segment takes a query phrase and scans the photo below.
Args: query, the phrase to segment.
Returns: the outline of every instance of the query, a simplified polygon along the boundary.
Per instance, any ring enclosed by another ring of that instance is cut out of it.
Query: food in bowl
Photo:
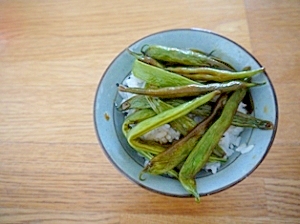
[[[190,193],[184,189],[179,180],[169,175],[154,175],[144,172],[140,179],[141,172],[145,167],[145,158],[130,146],[122,131],[125,115],[116,105],[120,105],[123,98],[116,87],[116,83],[128,82],[136,87],[141,87],[138,79],[129,79],[136,58],[129,53],[127,48],[134,52],[139,52],[146,45],[158,45],[186,49],[200,49],[205,52],[213,52],[212,56],[219,58],[233,66],[238,71],[242,71],[247,64],[252,70],[259,69],[263,67],[251,54],[240,45],[225,37],[211,31],[200,29],[174,29],[154,33],[137,40],[117,55],[102,75],[96,92],[94,104],[94,122],[96,132],[101,148],[111,163],[125,176],[139,186],[152,192],[174,197],[192,197]],[[270,150],[276,134],[278,119],[278,109],[275,91],[267,72],[265,70],[259,74],[252,76],[252,82],[259,84],[265,84],[249,88],[244,102],[246,107],[241,103],[238,110],[244,111],[245,109],[252,115],[263,120],[268,120],[272,122],[273,128],[267,131],[259,128],[254,128],[230,126],[224,134],[225,138],[221,138],[220,146],[231,155],[226,157],[226,161],[221,161],[218,166],[216,162],[206,164],[204,168],[198,172],[195,178],[197,190],[200,196],[211,195],[225,190],[237,184],[254,172],[266,157]],[[211,104],[201,110],[193,110],[204,113],[211,111]],[[174,107],[184,103],[176,99],[171,99]],[[167,124],[162,127],[161,134],[172,127]],[[174,132],[171,136],[175,137],[179,134]],[[233,122],[239,122],[239,120],[234,118]],[[234,150],[236,144],[241,146]],[[166,135],[166,141],[171,137]],[[154,135],[150,132],[148,137]],[[235,144],[229,144],[231,140]],[[233,138],[229,141],[229,136]],[[126,95],[131,93],[122,93]]]
[[[142,47],[140,52],[127,51],[135,58],[131,74],[118,86],[118,90],[123,99],[118,107],[125,115],[122,125],[122,132],[128,143],[135,151],[145,159],[145,166],[141,171],[139,177],[141,181],[148,181],[143,179],[143,173],[149,173],[155,175],[167,175],[178,180],[184,189],[198,201],[200,199],[195,178],[202,169],[214,173],[221,167],[234,152],[246,153],[252,150],[256,145],[241,142],[241,134],[245,128],[257,128],[268,131],[273,129],[273,122],[258,118],[250,114],[245,108],[245,100],[245,96],[249,97],[248,90],[265,84],[252,82],[251,78],[264,72],[264,67],[253,69],[245,64],[243,69],[239,71],[229,63],[218,57],[214,56],[213,52],[207,53],[200,49],[187,49],[158,45],[147,44]]]

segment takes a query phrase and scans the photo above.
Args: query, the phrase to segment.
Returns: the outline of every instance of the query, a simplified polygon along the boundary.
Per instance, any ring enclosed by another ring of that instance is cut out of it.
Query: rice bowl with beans
[[[125,129],[125,136],[123,124],[126,119],[136,112],[136,109],[120,110],[120,105],[137,95],[141,94],[125,92],[122,88],[151,89],[145,80],[135,76],[134,67],[137,59],[128,50],[140,53],[146,45],[158,45],[181,49],[191,49],[209,54],[213,52],[213,57],[220,58],[241,72],[245,66],[250,66],[252,70],[259,70],[262,66],[245,49],[228,39],[209,31],[194,29],[184,29],[165,31],[147,36],[128,47],[111,63],[101,80],[96,94],[94,112],[96,131],[105,153],[113,164],[130,179],[139,185],[147,189],[170,196],[193,196],[197,199],[198,197],[218,192],[236,184],[253,172],[265,157],[271,146],[277,129],[277,102],[275,93],[271,83],[265,71],[261,71],[250,79],[258,85],[249,88],[249,95],[252,101],[242,101],[236,106],[240,118],[244,114],[253,116],[264,121],[269,121],[272,127],[266,130],[250,127],[231,125],[221,135],[217,145],[222,150],[220,155],[211,154],[199,171],[193,177],[196,185],[194,193],[183,186],[176,176],[185,165],[181,163],[169,172],[159,175],[153,174],[145,169],[157,153],[176,144],[182,140],[184,136],[180,131],[176,130],[171,123],[167,122],[150,130],[143,125],[130,123]],[[207,93],[202,93],[188,97],[193,103],[201,105],[203,100],[208,101],[211,112],[221,95],[215,90]],[[200,116],[189,112],[186,116],[198,125],[206,119],[208,115]],[[160,100],[168,104],[173,100],[156,96],[150,96],[154,104]],[[183,112],[178,105],[190,104],[184,101],[173,105],[175,111]],[[148,152],[140,151],[145,143],[147,150],[153,150],[150,159]],[[198,91],[197,83],[186,83]],[[139,126],[132,133],[128,135],[135,125]],[[181,87],[176,86],[175,96]],[[217,114],[215,119],[220,118],[221,110]],[[155,117],[152,110],[149,116]],[[106,92],[105,100],[101,95]],[[163,120],[162,115],[159,119],[158,123]],[[148,128],[152,125],[144,122]],[[206,81],[212,88],[211,81]],[[181,174],[181,179],[184,180],[185,176]],[[174,115],[165,111],[166,115]],[[151,122],[157,118],[150,118]],[[163,86],[158,88],[170,88]],[[143,134],[139,135],[143,128]],[[253,111],[248,109],[252,106]],[[208,100],[208,96],[213,99]],[[111,119],[106,119],[108,115]]]
[[[230,126],[221,139],[219,145],[225,152],[224,158],[230,157],[233,153],[238,152],[243,154],[251,151],[254,147],[254,145],[249,145],[245,142],[241,143],[241,138],[240,134],[244,131],[243,127]],[[165,124],[148,132],[140,137],[144,140],[152,140],[157,142],[161,144],[172,143],[172,142],[180,139],[180,132],[174,130],[169,124]],[[125,86],[130,87],[144,88],[145,83],[142,79],[136,78],[132,73],[121,83]],[[222,164],[218,160],[213,162],[207,162],[203,169],[204,170],[213,174],[214,174],[220,169]],[[122,103],[136,95],[124,92],[118,92],[122,98]],[[245,114],[247,113],[246,106],[248,106],[244,103],[242,101],[239,105],[238,111]],[[203,119],[197,116],[192,118],[198,123]],[[124,111],[124,117],[133,112],[131,111]],[[146,158],[142,157],[145,159],[145,165],[149,162]]]

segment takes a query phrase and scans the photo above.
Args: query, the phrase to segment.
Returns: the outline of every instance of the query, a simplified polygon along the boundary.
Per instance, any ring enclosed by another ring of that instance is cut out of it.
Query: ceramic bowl
[[[121,83],[131,70],[134,58],[124,49],[111,63],[106,70],[101,79],[96,94],[94,104],[94,120],[96,132],[100,143],[106,155],[114,166],[123,174],[135,183],[149,190],[166,195],[182,197],[190,196],[182,186],[178,180],[165,176],[146,175],[146,180],[142,181],[139,178],[139,173],[143,169],[144,161],[128,144],[121,130],[121,125],[124,119],[123,114],[117,110],[116,105],[120,103],[121,99],[117,91],[116,83]],[[234,153],[216,174],[206,173],[197,176],[196,180],[197,184],[197,190],[201,196],[216,193],[228,188],[239,182],[251,174],[262,162],[270,149],[276,133],[278,118],[278,109],[275,91],[271,82],[266,72],[262,74],[256,75],[252,80],[260,83],[265,82],[265,85],[253,88],[250,91],[254,105],[254,109],[253,114],[257,117],[273,122],[274,126],[274,130],[265,130],[246,128],[242,134],[242,141],[256,146],[249,152],[244,154]],[[146,44],[154,44],[165,45],[171,47],[200,49],[205,52],[210,52],[214,50],[214,55],[221,58],[234,66],[238,70],[248,66],[253,69],[263,67],[250,53],[241,46],[228,38],[207,30],[197,29],[177,29],[175,30],[169,30],[151,34],[137,41],[128,47],[132,50],[138,52]]]

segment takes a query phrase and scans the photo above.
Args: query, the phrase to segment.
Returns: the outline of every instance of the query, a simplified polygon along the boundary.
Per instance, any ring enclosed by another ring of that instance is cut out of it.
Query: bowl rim
[[[129,48],[133,46],[144,39],[148,38],[152,36],[160,35],[165,33],[185,31],[201,32],[211,34],[217,36],[230,42],[238,47],[252,58],[258,65],[262,67],[259,61],[246,49],[242,46],[236,42],[218,33],[211,30],[200,28],[176,28],[172,29],[168,29],[155,32],[142,37],[138,39],[132,43],[115,56],[104,71],[99,81],[94,98],[93,111],[93,116],[94,126],[98,141],[107,158],[114,166],[121,173],[128,179],[139,186],[149,191],[162,195],[180,198],[194,197],[188,193],[180,195],[176,195],[171,193],[164,192],[151,188],[147,186],[143,185],[130,176],[116,164],[104,146],[103,141],[100,137],[98,128],[96,120],[97,119],[96,110],[96,106],[98,97],[98,93],[104,78],[109,69],[110,69],[116,60]],[[279,112],[278,101],[275,89],[273,84],[269,76],[265,70],[264,72],[265,76],[269,83],[274,100],[274,104],[275,112],[274,110],[275,117],[275,121],[273,125],[273,132],[269,142],[267,145],[267,148],[261,158],[251,170],[245,175],[233,182],[215,190],[205,194],[199,194],[202,196],[206,196],[218,193],[230,188],[230,187],[234,186],[244,180],[256,170],[264,160],[271,148],[275,138],[277,132],[279,116]]]

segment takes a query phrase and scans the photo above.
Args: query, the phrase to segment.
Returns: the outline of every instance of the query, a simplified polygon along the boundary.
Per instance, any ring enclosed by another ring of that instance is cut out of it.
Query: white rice
[[[161,143],[159,144],[164,144],[173,142],[175,140],[179,140],[180,136],[180,132],[179,132],[175,130],[168,124],[164,124],[164,125],[150,131],[141,137],[144,140],[151,140]]]
[[[248,145],[245,143],[241,143],[241,133],[245,130],[242,127],[230,126],[221,139],[218,145],[223,149],[226,154],[226,158],[230,157],[233,153],[238,152],[242,154],[250,152],[254,147],[254,145]],[[141,137],[142,139],[147,140],[152,140],[161,143],[161,144],[170,143],[180,138],[180,133],[172,128],[168,123],[150,131]],[[143,80],[137,78],[131,73],[124,81],[122,84],[129,87],[138,87],[143,88],[145,84]],[[205,165],[203,169],[214,174],[217,173],[221,166],[221,162],[218,161],[214,162],[209,162]],[[119,92],[120,96],[125,100],[130,98],[136,94],[127,93],[123,92]],[[237,110],[243,113],[247,113],[246,106],[247,105],[241,102]],[[195,118],[198,123],[201,119]],[[149,163],[145,159],[145,164]]]
[[[213,173],[213,174],[217,173],[218,170],[221,166],[221,162],[217,161],[213,162],[207,162],[205,166],[202,168],[206,171],[209,172],[209,171]]]
[[[240,144],[241,139],[240,135],[244,129],[243,127],[230,126],[224,134],[219,143],[219,145],[225,152],[228,157],[232,155],[235,151],[235,148],[239,146]]]

